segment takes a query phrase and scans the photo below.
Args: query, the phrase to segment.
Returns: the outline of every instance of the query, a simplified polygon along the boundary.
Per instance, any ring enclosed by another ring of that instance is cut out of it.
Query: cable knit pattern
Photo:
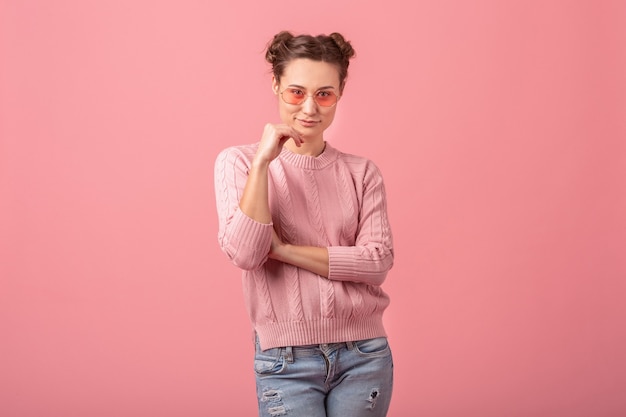
[[[352,197],[353,193],[350,191],[354,189],[354,185],[345,170],[337,169],[337,175],[338,179],[337,184],[337,197],[341,199],[341,203],[340,206],[342,210],[343,221],[342,236],[346,238],[351,236],[355,236],[358,223],[351,220],[358,215]]]
[[[271,322],[276,321],[276,317],[274,314],[274,308],[272,305],[272,299],[269,287],[265,273],[262,269],[256,269],[248,272],[250,285],[244,286],[244,294],[246,294],[248,299],[251,295],[258,300],[258,304],[254,307],[261,310],[258,313],[258,317],[263,317],[263,320]]]
[[[315,174],[318,171],[308,170],[304,170],[303,173],[306,177],[304,182],[306,197],[307,208],[306,212],[310,214],[311,224],[314,228],[314,237],[317,239],[308,243],[314,246],[325,247],[328,241],[324,227],[317,184]],[[320,304],[321,316],[325,318],[330,318],[334,316],[334,287],[332,281],[323,279],[318,281],[320,297]]]
[[[393,243],[387,215],[384,184],[380,172],[372,162],[364,158],[340,152],[327,143],[324,152],[316,157],[296,154],[284,148],[278,158],[269,165],[269,202],[272,213],[272,224],[260,224],[239,210],[239,203],[258,144],[231,147],[218,154],[215,166],[215,186],[217,210],[219,219],[218,241],[222,250],[234,264],[243,270],[243,290],[248,313],[263,349],[275,347],[328,343],[386,336],[381,317],[390,299],[380,287],[393,263]],[[329,278],[268,258],[273,227],[282,239],[293,244],[326,247],[329,255]]]
[[[297,242],[297,231],[294,218],[291,214],[294,210],[291,200],[291,196],[287,182],[287,177],[283,168],[282,164],[277,161],[273,174],[273,183],[279,192],[273,193],[278,201],[278,216],[280,221],[276,223],[279,236],[284,242]],[[302,298],[299,281],[299,272],[298,268],[288,267],[285,265],[281,265],[287,289],[287,300],[290,306],[292,316],[294,321],[300,321],[304,319],[302,307]]]

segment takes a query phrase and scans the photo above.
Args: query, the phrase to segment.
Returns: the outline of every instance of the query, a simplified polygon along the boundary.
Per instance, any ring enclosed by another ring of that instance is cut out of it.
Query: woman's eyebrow
[[[288,87],[293,87],[305,90],[307,90],[306,87],[300,85],[294,84],[289,84]],[[335,89],[335,87],[331,85],[329,86],[324,86],[319,88],[314,91],[317,91],[327,89]]]

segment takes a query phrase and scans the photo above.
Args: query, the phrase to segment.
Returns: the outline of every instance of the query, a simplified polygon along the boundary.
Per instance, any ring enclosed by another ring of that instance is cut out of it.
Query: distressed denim
[[[262,351],[257,339],[254,363],[260,417],[385,417],[391,400],[393,381],[393,362],[390,348],[386,337],[377,338],[353,342],[291,347],[274,348]]]

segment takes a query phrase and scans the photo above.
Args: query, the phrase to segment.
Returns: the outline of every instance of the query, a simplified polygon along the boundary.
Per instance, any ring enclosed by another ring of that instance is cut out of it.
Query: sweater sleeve
[[[240,210],[239,203],[248,175],[249,170],[248,163],[243,152],[236,148],[228,148],[221,152],[216,159],[214,174],[216,201],[218,218],[218,242],[222,250],[235,266],[245,270],[252,270],[261,267],[268,258],[271,242],[273,225],[258,222],[248,216]]]
[[[384,281],[388,272],[393,265],[394,256],[392,235],[388,219],[385,188],[382,176],[377,167],[370,162],[367,167],[363,182],[363,190],[355,246],[328,246],[329,260],[329,280],[361,282],[371,285],[381,285]]]

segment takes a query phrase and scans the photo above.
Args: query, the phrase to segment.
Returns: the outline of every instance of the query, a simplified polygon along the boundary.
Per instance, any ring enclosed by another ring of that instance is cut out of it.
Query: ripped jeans
[[[391,398],[393,382],[393,364],[391,352],[386,337],[351,342],[277,348],[261,351],[258,339],[256,343],[255,362],[256,385],[260,417],[386,417]]]

